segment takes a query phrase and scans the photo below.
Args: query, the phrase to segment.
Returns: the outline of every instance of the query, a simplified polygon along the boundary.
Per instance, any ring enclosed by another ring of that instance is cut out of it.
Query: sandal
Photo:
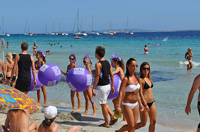
[[[104,127],[109,128],[111,126],[105,126],[105,123],[98,125],[100,127]]]
[[[118,120],[118,118],[115,119],[110,121],[109,125],[114,125]]]

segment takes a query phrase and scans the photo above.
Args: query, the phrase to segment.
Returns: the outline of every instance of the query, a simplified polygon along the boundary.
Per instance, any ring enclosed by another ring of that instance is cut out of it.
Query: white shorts
[[[111,88],[110,84],[102,86],[97,85],[99,86],[97,86],[98,92],[97,93],[98,99],[100,104],[106,104],[107,102],[107,98],[110,92]]]

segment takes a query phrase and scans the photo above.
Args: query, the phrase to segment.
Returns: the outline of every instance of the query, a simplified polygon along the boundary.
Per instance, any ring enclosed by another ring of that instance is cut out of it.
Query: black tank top
[[[31,57],[29,54],[19,54],[20,58],[20,60],[18,62],[18,76],[20,77],[24,77],[31,78],[31,71],[30,73],[32,64]]]
[[[100,74],[98,85],[102,86],[107,85],[111,82],[109,80],[110,70],[110,65],[108,61],[106,60],[104,61],[98,61],[101,63],[102,67],[101,72],[103,74]]]

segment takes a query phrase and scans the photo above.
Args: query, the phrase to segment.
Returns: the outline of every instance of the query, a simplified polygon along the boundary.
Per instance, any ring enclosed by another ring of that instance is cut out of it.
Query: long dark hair
[[[126,72],[125,76],[129,79],[130,75],[127,65],[131,64],[132,61],[136,61],[137,62],[134,58],[131,58],[127,61],[126,66]],[[136,72],[135,71],[134,76],[135,76],[137,80],[139,80]]]
[[[42,59],[46,64],[46,59],[43,55],[42,52],[37,52],[42,58]]]
[[[144,78],[143,72],[142,72],[145,65],[148,65],[149,67],[149,72],[148,76],[147,76],[150,81],[152,82],[151,77],[151,71],[150,66],[148,62],[143,62],[140,66],[140,78]]]
[[[42,124],[44,128],[46,128],[50,126],[52,124],[56,117],[55,118],[49,119],[45,118],[45,120],[43,120]]]
[[[122,59],[119,60],[118,58],[114,58],[112,59],[114,62],[118,62],[117,63],[123,70],[123,72],[125,68],[124,63]]]

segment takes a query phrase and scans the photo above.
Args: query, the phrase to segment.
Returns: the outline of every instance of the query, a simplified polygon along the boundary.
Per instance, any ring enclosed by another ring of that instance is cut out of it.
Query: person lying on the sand
[[[29,118],[30,112],[29,110],[17,109],[13,109],[8,111],[6,121],[5,120],[4,132],[32,132],[36,131],[34,124],[35,125],[34,123],[33,123],[29,125]]]

